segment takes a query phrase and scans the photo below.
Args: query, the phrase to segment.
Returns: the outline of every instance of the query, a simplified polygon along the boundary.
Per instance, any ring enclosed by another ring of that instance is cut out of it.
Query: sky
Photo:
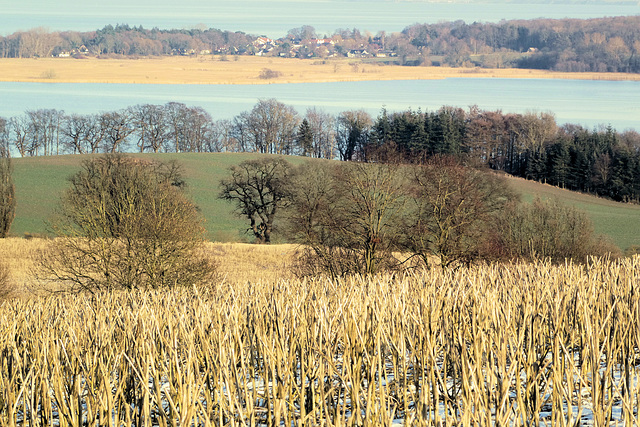
[[[582,0],[461,0],[432,2],[421,0],[255,0],[70,0],[0,0],[0,34],[5,36],[16,31],[40,27],[55,31],[89,31],[116,24],[142,25],[146,28],[176,29],[189,28],[212,28],[278,37],[285,35],[288,30],[304,25],[313,25],[319,34],[330,33],[339,28],[356,28],[374,33],[380,31],[395,32],[415,23],[435,23],[440,21],[497,22],[504,19],[563,18],[584,18],[640,14],[640,2],[634,0],[616,4]]]

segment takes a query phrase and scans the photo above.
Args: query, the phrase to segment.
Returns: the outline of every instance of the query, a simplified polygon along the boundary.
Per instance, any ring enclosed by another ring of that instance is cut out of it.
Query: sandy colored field
[[[212,260],[217,263],[220,279],[232,284],[261,283],[275,283],[281,280],[294,279],[291,269],[298,246],[291,244],[269,245],[258,245],[235,243],[216,243],[207,242],[204,248]],[[36,238],[29,239],[15,238],[0,239],[0,260],[10,271],[10,286],[19,294],[28,294],[32,291],[36,292],[44,287],[42,283],[38,283],[35,277],[35,270],[40,252],[47,248],[51,240]],[[2,287],[0,282],[0,300],[2,296]]]
[[[227,57],[228,61],[221,61],[219,56],[201,56],[197,57],[164,57],[137,59],[103,59],[91,58],[83,59],[61,58],[19,59],[0,59],[0,81],[27,82],[106,83],[200,84],[255,84],[387,80],[438,79],[459,77],[482,78],[539,78],[605,80],[631,80],[640,81],[640,74],[608,73],[562,73],[537,70],[503,69],[479,69],[436,67],[409,67],[369,64],[349,58],[331,59],[326,61],[314,59],[306,60],[247,56]],[[262,69],[269,69],[279,74],[276,78],[267,79],[259,78]]]

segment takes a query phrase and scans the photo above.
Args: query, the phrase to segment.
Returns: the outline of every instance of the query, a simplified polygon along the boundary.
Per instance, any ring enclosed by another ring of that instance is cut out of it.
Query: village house
[[[397,53],[389,50],[382,50],[384,51],[379,51],[373,56],[382,58],[389,57],[397,57]]]
[[[370,56],[370,53],[365,49],[352,49],[347,53],[347,57],[352,58],[359,58],[366,57]]]
[[[275,43],[273,39],[268,38],[264,36],[261,36],[256,39],[253,44],[257,47],[261,47],[263,46],[270,45],[275,46]]]
[[[321,39],[312,39],[311,42],[316,44],[317,46],[328,45],[335,45],[335,43],[333,39],[328,38],[325,38]]]

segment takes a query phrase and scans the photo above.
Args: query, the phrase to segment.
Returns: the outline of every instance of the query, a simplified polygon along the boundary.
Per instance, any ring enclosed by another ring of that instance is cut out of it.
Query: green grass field
[[[132,156],[151,158],[165,161],[176,159],[183,166],[188,185],[188,192],[203,214],[208,240],[224,242],[239,242],[248,241],[249,237],[245,232],[247,224],[235,215],[231,204],[218,199],[219,189],[218,183],[228,172],[228,168],[245,160],[258,157],[260,154],[238,153],[172,153],[168,154],[132,154]],[[81,162],[91,156],[85,155],[67,155],[61,156],[23,158],[14,159],[14,178],[17,202],[16,215],[10,234],[17,236],[47,234],[47,221],[55,210],[61,194],[67,186],[67,179],[80,169]],[[304,159],[297,157],[292,157],[288,159],[293,163],[298,163]]]
[[[524,201],[530,202],[537,196],[543,198],[556,198],[567,204],[572,205],[586,212],[592,220],[596,233],[609,236],[614,243],[623,250],[633,245],[640,245],[640,205],[621,203],[589,195],[579,193],[540,183],[519,178],[508,177],[510,184],[521,194]]]
[[[218,183],[230,166],[261,155],[240,153],[182,153],[178,154],[141,154],[133,155],[162,160],[176,159],[183,165],[191,196],[200,209],[206,220],[207,237],[212,241],[231,242],[247,241],[250,237],[245,233],[247,223],[233,214],[232,205],[217,198],[219,191]],[[67,178],[78,170],[81,162],[86,156],[60,156],[14,159],[14,178],[16,186],[17,208],[15,220],[12,227],[12,234],[16,236],[45,234],[47,230],[46,221],[51,217],[62,191],[67,187]],[[594,224],[596,232],[609,236],[615,244],[624,250],[632,245],[640,245],[640,206],[619,203],[517,178],[508,178],[511,185],[520,193],[525,201],[530,201],[538,195],[542,198],[556,197],[587,212]],[[306,159],[299,157],[288,157],[292,163],[300,163]]]

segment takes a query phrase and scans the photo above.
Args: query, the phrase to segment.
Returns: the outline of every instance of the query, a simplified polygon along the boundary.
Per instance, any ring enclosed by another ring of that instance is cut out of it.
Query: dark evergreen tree
[[[414,125],[408,146],[411,153],[415,155],[419,155],[425,151],[425,147],[428,143],[428,135],[426,131],[425,126],[424,116],[419,110],[416,116]]]
[[[297,145],[301,155],[304,156],[309,156],[313,149],[313,132],[309,123],[305,117],[299,127],[296,140]]]
[[[625,147],[617,147],[613,152],[611,172],[611,176],[608,188],[608,196],[614,200],[628,202],[634,199],[634,194],[633,190],[634,184],[634,159],[630,151]]]
[[[465,125],[465,114],[462,109],[449,107],[443,107],[437,112],[431,114],[430,139],[430,148],[431,154],[455,155],[461,153],[462,145],[464,137]]]
[[[548,180],[550,184],[565,188],[567,184],[567,180],[569,176],[571,159],[569,149],[569,142],[561,138],[559,141],[549,147],[548,162]]]

